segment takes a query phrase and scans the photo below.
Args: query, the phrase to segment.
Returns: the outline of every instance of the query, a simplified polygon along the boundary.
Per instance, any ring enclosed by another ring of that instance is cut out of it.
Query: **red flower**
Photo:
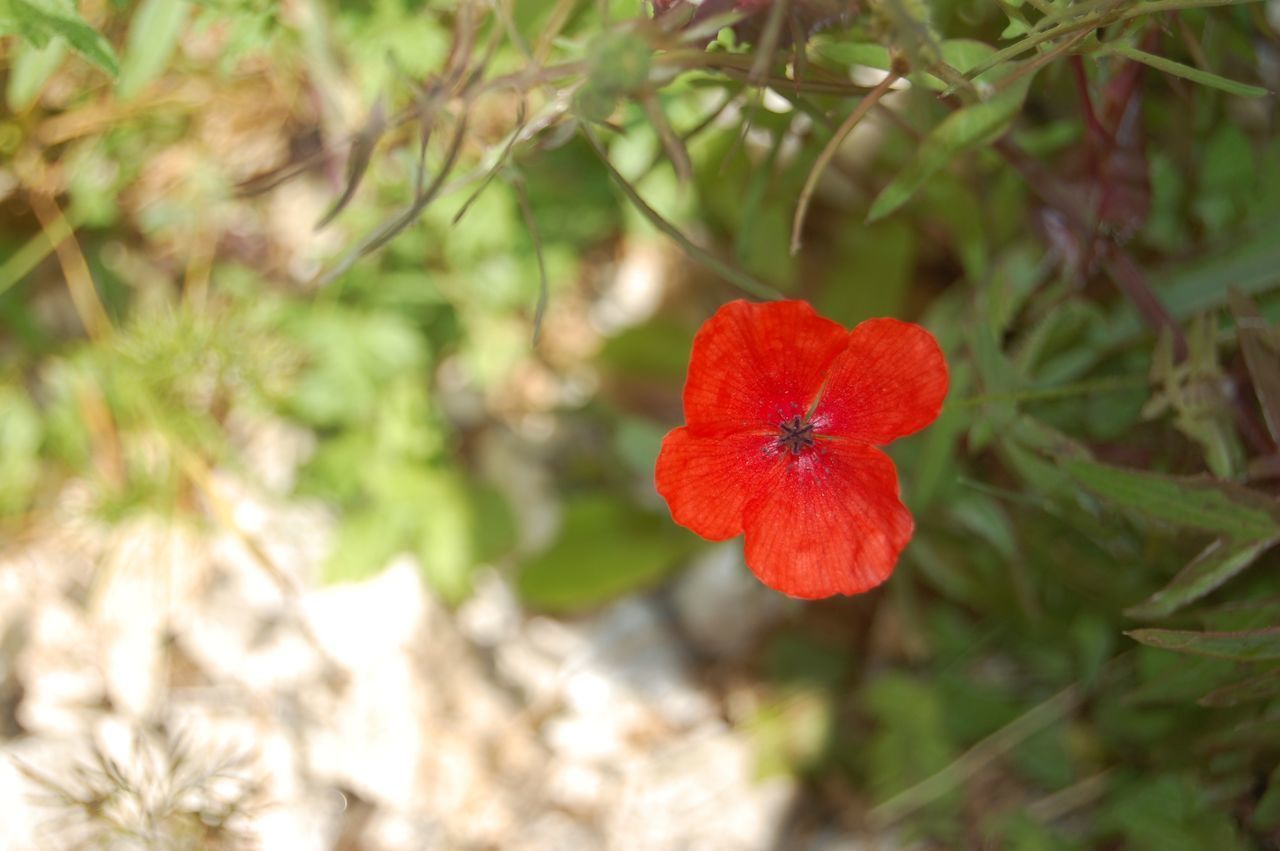
[[[763,584],[800,599],[865,592],[886,580],[913,531],[913,518],[900,500],[896,470],[891,460],[877,447],[925,427],[937,417],[948,388],[947,366],[935,338],[920,326],[891,319],[870,319],[849,332],[799,300],[756,304],[736,300],[723,306],[696,334],[683,400],[687,424],[666,435],[656,466],[656,484],[676,522],[711,540],[726,540],[746,531],[745,560]]]

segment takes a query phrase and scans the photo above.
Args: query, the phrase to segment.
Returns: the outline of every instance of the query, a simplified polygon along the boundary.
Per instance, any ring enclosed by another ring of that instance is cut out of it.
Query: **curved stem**
[[[801,235],[810,202],[822,173],[833,158],[839,147],[858,123],[900,77],[896,71],[891,71],[881,82],[864,97],[840,126],[820,154],[809,173],[799,199],[793,223],[790,251],[792,255],[797,254],[801,246]]]

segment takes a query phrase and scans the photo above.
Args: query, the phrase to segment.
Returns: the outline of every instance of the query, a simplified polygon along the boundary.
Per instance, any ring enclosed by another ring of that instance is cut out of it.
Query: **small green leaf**
[[[1234,543],[1221,538],[1213,542],[1180,572],[1167,586],[1144,602],[1127,610],[1128,616],[1144,619],[1164,617],[1205,596],[1250,566],[1264,552],[1276,544],[1280,537],[1274,536],[1263,540]]]
[[[1165,73],[1180,77],[1205,86],[1243,97],[1258,97],[1270,94],[1266,88],[1242,83],[1185,64],[1143,51],[1125,43],[1116,43],[1109,46],[1105,51],[1149,66]]]
[[[1135,630],[1125,633],[1135,640],[1152,647],[1218,658],[1245,661],[1260,661],[1280,659],[1280,626],[1265,629],[1240,632],[1203,632],[1184,630],[1146,629]]]
[[[1202,706],[1227,707],[1247,702],[1270,699],[1280,695],[1280,667],[1260,675],[1226,685],[1207,694],[1198,701]]]
[[[117,92],[121,98],[130,98],[134,96],[163,72],[176,48],[188,10],[188,4],[182,0],[142,0],[133,16],[127,38],[123,61],[117,83]]]
[[[0,35],[16,34],[37,48],[45,48],[52,38],[60,37],[66,40],[77,52],[112,76],[119,74],[119,64],[113,49],[105,37],[86,23],[69,0],[0,0]]]
[[[1266,496],[1241,487],[1201,477],[1175,477],[1114,467],[1087,460],[1063,460],[1061,467],[1080,484],[1106,501],[1139,514],[1177,526],[1228,535],[1242,541],[1258,541],[1270,539],[1280,532],[1274,513],[1276,507]]]
[[[960,108],[948,116],[926,136],[914,160],[883,189],[872,204],[867,216],[867,222],[873,222],[891,214],[908,201],[932,177],[944,168],[961,153],[990,143],[1006,132],[1023,104],[1033,74],[1026,74],[986,100]]]
[[[30,44],[23,44],[14,48],[11,54],[10,71],[6,88],[6,100],[11,112],[19,113],[27,109],[34,101],[48,80],[61,65],[66,55],[67,42],[61,38],[50,40],[42,49]]]
[[[565,611],[591,607],[656,582],[671,569],[679,558],[696,546],[696,538],[655,515],[639,511],[616,500],[600,497],[583,497],[565,505],[563,523],[558,539],[548,550],[525,563],[518,580],[518,589],[523,599],[534,606],[550,610]]]

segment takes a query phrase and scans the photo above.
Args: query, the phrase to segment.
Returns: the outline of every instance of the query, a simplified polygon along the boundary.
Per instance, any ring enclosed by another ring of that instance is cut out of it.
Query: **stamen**
[[[799,455],[803,449],[814,446],[815,442],[813,424],[807,421],[799,415],[795,415],[790,420],[786,420],[779,424],[780,434],[776,442],[788,449],[793,456]]]

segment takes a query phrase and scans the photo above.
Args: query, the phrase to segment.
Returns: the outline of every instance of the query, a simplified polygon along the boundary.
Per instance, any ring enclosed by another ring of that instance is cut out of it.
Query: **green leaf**
[[[428,583],[446,602],[455,603],[466,595],[475,558],[473,546],[475,538],[474,501],[461,477],[453,471],[425,467],[382,464],[373,471],[369,485],[371,507],[346,514],[334,549],[325,568],[325,580],[330,582],[360,580],[382,569],[390,558],[400,552],[416,554]]]
[[[1250,820],[1251,825],[1259,830],[1272,832],[1280,827],[1280,765],[1270,773],[1266,790],[1258,801]]]
[[[1264,552],[1276,544],[1280,536],[1274,536],[1263,540],[1234,543],[1221,538],[1213,542],[1190,563],[1164,588],[1142,603],[1127,610],[1128,616],[1144,619],[1165,617],[1208,594],[1250,566]]]
[[[339,526],[334,546],[323,568],[323,580],[327,583],[354,582],[368,578],[382,569],[391,557],[405,548],[406,518],[377,508],[345,513]]]
[[[1244,661],[1260,661],[1280,659],[1280,626],[1265,629],[1239,632],[1204,632],[1184,630],[1144,629],[1135,630],[1125,633],[1135,640],[1152,647],[1217,658]]]
[[[471,573],[476,561],[473,545],[476,538],[472,496],[461,476],[451,471],[440,470],[423,477],[409,500],[419,524],[414,549],[421,562],[423,573],[430,587],[448,603],[459,603],[470,591]]]
[[[135,12],[129,28],[121,70],[117,82],[117,92],[121,98],[130,98],[134,96],[163,72],[176,48],[189,7],[183,0],[143,0]]]
[[[865,750],[870,791],[876,800],[883,801],[946,768],[956,756],[956,749],[947,734],[944,708],[938,691],[926,681],[901,673],[890,673],[878,677],[867,686],[863,694],[863,701],[869,713],[877,720],[878,727]],[[945,796],[945,803],[954,803],[955,794]]]
[[[66,40],[77,52],[112,76],[119,74],[119,64],[113,49],[105,37],[86,23],[69,0],[0,0],[0,36],[16,34],[37,48],[44,48],[52,39],[60,37]]]
[[[1271,699],[1280,695],[1280,667],[1263,674],[1220,687],[1207,694],[1198,701],[1201,705],[1215,707],[1228,707],[1248,702]]]
[[[1122,847],[1131,851],[1243,851],[1248,847],[1240,837],[1232,817],[1190,778],[1174,775],[1156,775],[1136,778],[1110,794],[1098,818],[1101,831],[1118,833],[1126,838],[1122,843],[1102,843],[1102,847]]]
[[[1125,43],[1113,43],[1102,52],[1124,57],[1172,75],[1180,77],[1205,86],[1243,97],[1258,97],[1270,94],[1266,88],[1242,83],[1160,56],[1145,52]]]
[[[548,550],[526,562],[518,578],[518,590],[525,601],[536,607],[557,611],[567,611],[591,607],[652,584],[669,572],[679,558],[697,546],[696,538],[654,514],[639,511],[615,499],[602,497],[582,497],[566,504],[559,538]]]
[[[1203,628],[1212,631],[1241,631],[1266,627],[1280,622],[1280,597],[1259,598],[1233,602],[1197,611],[1196,615]]]
[[[310,424],[322,427],[355,424],[371,420],[377,413],[387,387],[395,378],[416,379],[429,358],[421,335],[412,324],[390,312],[364,312],[343,309],[330,311],[313,311],[297,318],[291,326],[309,361],[298,379],[289,402],[292,413]]]
[[[29,44],[24,44],[14,47],[11,56],[10,71],[6,88],[6,100],[11,112],[19,113],[27,109],[34,101],[48,80],[61,65],[66,55],[67,43],[64,39],[52,39],[42,48]]]
[[[1228,301],[1237,325],[1237,332],[1241,348],[1268,430],[1273,438],[1280,439],[1280,348],[1275,330],[1263,318],[1255,301],[1244,293],[1233,287],[1228,292]]]
[[[874,222],[891,214],[904,204],[932,177],[944,168],[961,153],[989,144],[1007,131],[1024,102],[1033,74],[1025,74],[986,100],[963,107],[950,114],[926,136],[914,160],[895,177],[876,197],[867,215],[867,222]]]
[[[0,516],[26,509],[29,499],[39,480],[39,452],[43,437],[43,428],[38,410],[26,393],[16,388],[0,386],[0,483]]]
[[[1241,487],[1200,477],[1175,477],[1114,467],[1087,460],[1076,459],[1061,462],[1062,468],[1082,486],[1112,504],[1175,526],[1227,535],[1241,541],[1257,541],[1268,540],[1280,533],[1272,501],[1263,495]]]
[[[818,305],[822,314],[850,326],[870,317],[900,315],[913,282],[919,249],[915,232],[903,222],[887,221],[870,227],[852,228],[833,248],[837,254],[827,275]]]

